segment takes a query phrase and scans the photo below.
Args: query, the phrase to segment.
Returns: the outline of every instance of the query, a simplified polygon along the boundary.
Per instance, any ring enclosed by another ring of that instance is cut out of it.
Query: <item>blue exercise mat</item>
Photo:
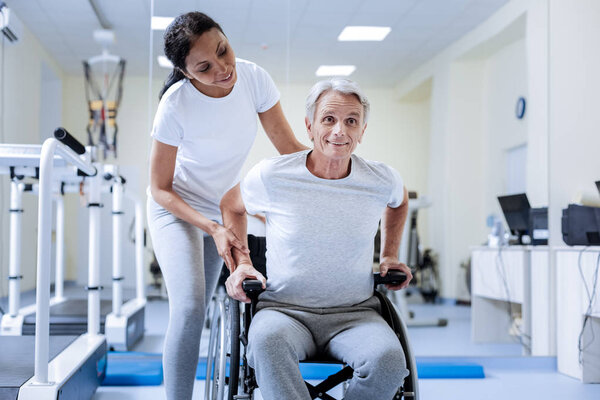
[[[161,385],[163,379],[162,354],[152,353],[128,352],[108,352],[106,378],[102,381],[102,386],[154,386]]]
[[[484,370],[482,366],[476,363],[462,362],[421,362],[417,363],[418,379],[480,379],[485,378]],[[324,379],[342,369],[342,364],[312,363],[301,363],[300,368],[303,378],[308,380],[317,379]],[[198,365],[196,373],[196,379],[204,380],[206,376],[206,359],[202,358]],[[229,366],[227,363],[226,373],[227,377],[229,373]]]
[[[480,379],[485,378],[483,366],[474,363],[462,362],[418,362],[417,367],[418,379]]]

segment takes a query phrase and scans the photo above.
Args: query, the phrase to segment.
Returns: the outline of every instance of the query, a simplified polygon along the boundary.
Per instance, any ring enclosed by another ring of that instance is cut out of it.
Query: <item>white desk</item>
[[[514,343],[516,336],[509,334],[513,323],[509,307],[512,307],[513,315],[520,310],[523,321],[521,329],[521,339],[524,344],[524,355],[550,356],[555,354],[555,330],[550,328],[554,325],[554,299],[552,274],[550,269],[548,250],[548,246],[509,246],[504,248],[473,247],[471,263],[472,317],[472,339],[476,342]]]
[[[582,364],[580,363],[579,338],[582,329],[584,318],[589,302],[585,285],[586,283],[591,295],[593,280],[593,276],[600,253],[600,247],[571,246],[573,247],[557,247],[553,249],[556,263],[557,303],[557,362],[559,372],[580,379],[584,382],[595,383],[600,383],[600,299],[600,281],[596,289],[597,293],[583,337],[583,343],[589,345],[585,347],[581,355]],[[580,265],[583,276],[580,272]]]

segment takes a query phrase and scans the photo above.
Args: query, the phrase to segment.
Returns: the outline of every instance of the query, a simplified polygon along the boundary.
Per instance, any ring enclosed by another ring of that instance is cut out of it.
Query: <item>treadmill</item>
[[[96,203],[99,198],[101,181],[96,166],[90,161],[81,157],[89,156],[81,144],[69,135],[63,138],[64,145],[55,139],[47,139],[42,147],[38,173],[40,173],[37,250],[36,311],[36,325],[35,336],[0,336],[0,346],[2,353],[0,360],[0,400],[11,399],[27,400],[74,399],[90,398],[106,375],[106,338],[99,331],[99,261],[98,242],[90,239],[90,270],[88,284],[88,296],[89,308],[87,332],[80,336],[49,336],[50,278],[52,188],[55,154],[89,177],[91,187],[90,196]],[[99,229],[100,215],[97,209],[90,209],[90,238],[98,237]]]
[[[118,175],[118,167],[106,166],[102,178],[112,184],[102,186],[106,192],[111,191],[113,198],[113,300],[101,300],[100,313],[100,333],[106,333],[106,319],[109,318],[108,341],[111,349],[126,351],[144,336],[144,313],[146,301],[143,284],[143,214],[141,202],[133,198],[136,203],[136,256],[137,294],[135,298],[123,304],[122,295],[121,259],[120,255],[122,218],[123,218],[122,204],[124,179]],[[8,168],[3,172],[11,174],[11,231],[9,293],[9,312],[2,317],[0,335],[34,335],[36,322],[35,305],[20,308],[20,287],[21,220],[23,211],[22,196],[24,191],[38,192],[38,186],[21,182],[27,174],[37,176],[41,146],[37,145],[0,145],[0,164]],[[63,293],[64,271],[64,209],[62,195],[68,192],[78,192],[81,178],[74,173],[59,172],[61,187],[55,187],[57,208],[56,217],[57,234],[55,295],[50,301],[50,335],[79,335],[85,333],[87,329],[88,304],[86,299],[66,298]],[[21,168],[25,166],[35,169],[15,172],[15,168]],[[23,160],[22,154],[27,154],[30,158]]]

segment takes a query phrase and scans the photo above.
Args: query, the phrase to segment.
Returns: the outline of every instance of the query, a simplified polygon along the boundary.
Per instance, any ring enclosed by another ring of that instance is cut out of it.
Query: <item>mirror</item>
[[[531,257],[539,257],[548,265],[546,246],[513,246],[500,249],[486,247],[494,220],[506,225],[497,197],[505,194],[526,193],[532,208],[548,206],[547,133],[547,69],[544,44],[548,42],[547,9],[542,5],[515,5],[503,0],[461,8],[452,2],[440,4],[386,1],[368,2],[265,1],[225,5],[218,1],[205,1],[198,5],[176,5],[166,0],[154,0],[154,16],[172,17],[194,9],[207,13],[222,26],[237,56],[257,63],[270,73],[281,93],[281,102],[286,116],[299,140],[308,145],[304,123],[304,100],[310,87],[320,78],[314,75],[320,65],[356,65],[349,78],[358,82],[371,100],[371,115],[364,139],[355,152],[365,158],[382,161],[396,168],[404,178],[408,190],[416,192],[417,198],[410,200],[417,225],[407,224],[403,254],[413,267],[421,264],[416,275],[418,282],[406,296],[394,296],[410,315],[409,328],[417,356],[486,356],[551,355],[552,337],[532,338],[530,302],[522,300],[532,292],[523,288],[523,279],[531,279]],[[391,26],[391,31],[382,42],[344,42],[336,39],[346,25]],[[162,31],[153,31],[153,102],[169,70],[159,67],[155,60],[162,52]],[[243,172],[262,159],[278,154],[260,129]],[[490,332],[472,329],[471,312],[477,313],[478,324],[492,327]],[[494,280],[478,272],[473,279],[473,255],[478,268],[491,269]],[[457,339],[457,344],[446,346],[447,334]],[[485,285],[496,285],[495,292],[488,293]]]
[[[269,72],[279,89],[284,112],[299,140],[309,146],[304,123],[304,101],[310,87],[320,78],[314,75],[320,65],[356,65],[349,78],[358,82],[371,101],[372,113],[363,143],[357,148],[358,155],[390,164],[401,173],[408,189],[415,192],[416,227],[409,224],[403,235],[413,238],[406,247],[406,259],[420,265],[417,284],[402,299],[407,314],[414,314],[409,329],[417,356],[552,355],[555,338],[545,336],[539,346],[532,342],[541,322],[532,321],[531,302],[522,297],[534,295],[522,287],[531,275],[532,259],[539,257],[548,264],[547,249],[541,246],[484,249],[495,219],[506,225],[496,196],[525,192],[532,208],[548,207],[548,9],[544,2],[519,3],[502,0],[471,2],[368,1],[263,0],[250,2],[152,0],[134,11],[104,10],[120,32],[111,51],[127,59],[123,101],[118,120],[122,133],[120,145],[130,164],[139,168],[138,193],[145,194],[151,125],[158,102],[158,94],[169,71],[158,64],[157,57],[163,55],[161,30],[151,30],[146,16],[172,17],[191,10],[202,10],[220,23],[238,57],[257,63]],[[14,111],[15,104],[29,104],[30,93],[35,93],[35,108],[44,108],[39,96],[41,83],[62,79],[62,109],[54,112],[82,140],[87,119],[81,61],[102,51],[86,36],[66,39],[89,43],[89,53],[76,54],[66,70],[54,59],[62,54],[57,50],[49,54],[26,26],[23,35],[31,50],[5,45],[2,142],[39,143],[41,138],[35,121]],[[336,39],[346,25],[391,26],[390,34],[381,42],[343,42]],[[471,315],[475,295],[480,298],[479,311],[502,320],[495,332],[472,332]],[[243,173],[260,160],[277,154],[261,127]],[[54,21],[28,21],[31,4],[15,1],[13,7],[26,24],[37,24],[50,30]],[[500,278],[492,281],[473,277],[475,258]],[[67,276],[77,280],[79,254],[74,248],[69,250]],[[25,70],[31,53],[45,61],[44,72]],[[143,39],[145,50],[132,55],[122,46],[134,38]],[[2,208],[7,209],[8,181],[3,177]],[[88,9],[80,12],[93,20],[80,22],[99,27]],[[1,297],[6,295],[7,270],[3,269]],[[445,337],[457,338],[457,345],[447,346]],[[73,217],[66,230],[78,232]],[[422,260],[426,249],[431,249],[429,261]],[[8,232],[3,233],[2,242],[8,247]],[[27,82],[19,91],[15,87],[18,82]],[[479,344],[472,341],[472,334],[479,335]],[[473,281],[481,292],[473,294]],[[436,326],[445,318],[447,326]],[[24,285],[32,289],[33,280]],[[423,302],[435,298],[435,304]]]

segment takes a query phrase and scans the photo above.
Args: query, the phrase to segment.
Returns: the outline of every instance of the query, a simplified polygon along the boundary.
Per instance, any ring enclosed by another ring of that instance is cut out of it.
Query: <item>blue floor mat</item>
[[[485,378],[484,370],[482,366],[474,363],[460,362],[445,363],[437,362],[418,362],[417,367],[418,379],[480,379]]]
[[[421,362],[417,363],[418,379],[480,379],[485,378],[484,370],[482,366],[476,363],[464,362]],[[343,367],[339,364],[313,363],[301,363],[300,368],[303,378],[307,380],[318,379],[324,379],[328,376],[337,372]],[[206,358],[201,358],[196,371],[196,379],[204,380],[206,376]],[[227,363],[226,370],[226,375],[228,376],[229,365]]]
[[[152,353],[128,352],[108,352],[106,377],[102,383],[102,386],[154,386],[161,385],[163,379],[162,354]]]

